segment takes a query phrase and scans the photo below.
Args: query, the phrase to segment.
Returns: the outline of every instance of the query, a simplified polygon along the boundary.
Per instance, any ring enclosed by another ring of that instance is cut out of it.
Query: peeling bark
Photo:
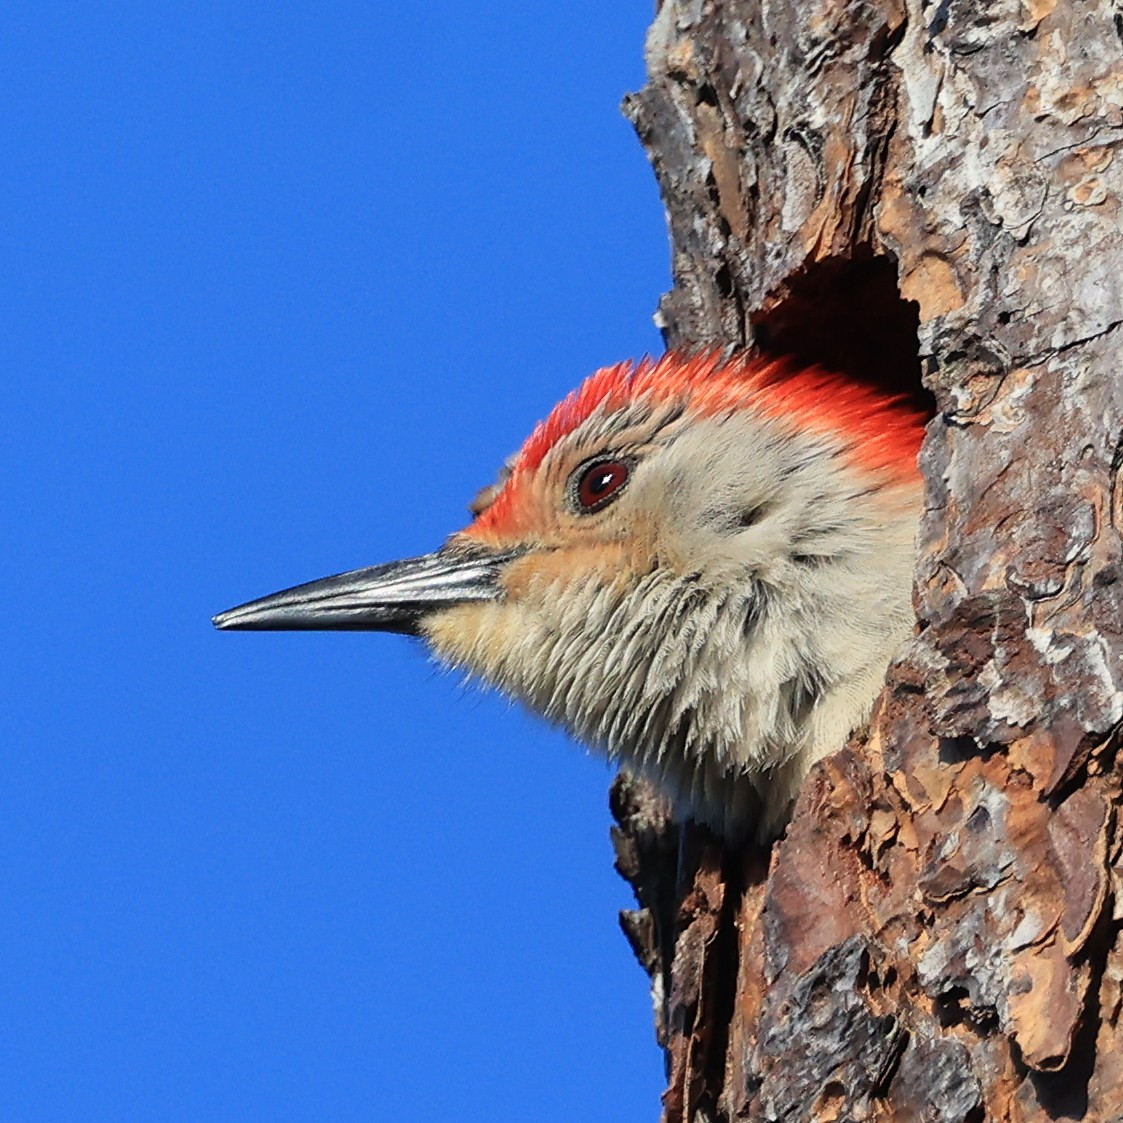
[[[941,0],[663,0],[648,37],[648,86],[624,102],[661,182],[672,236],[674,283],[658,314],[669,345],[721,343],[786,351],[931,397],[935,409],[920,463],[928,480],[916,584],[917,634],[894,665],[869,728],[810,774],[786,834],[768,853],[730,854],[693,825],[678,830],[644,786],[622,777],[614,791],[618,864],[640,899],[624,926],[653,982],[657,1030],[669,1062],[665,1120],[1123,1120],[1123,875],[1119,744],[1123,704],[1123,241],[1123,6],[1043,0]]]

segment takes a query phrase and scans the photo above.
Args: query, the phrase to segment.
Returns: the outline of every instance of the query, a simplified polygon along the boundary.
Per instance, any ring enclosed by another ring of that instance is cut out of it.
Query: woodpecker
[[[700,820],[728,839],[767,838],[781,828],[799,783],[815,760],[841,747],[868,716],[895,650],[911,632],[914,542],[922,499],[916,460],[926,419],[904,399],[793,360],[670,351],[662,357],[601,368],[554,408],[472,505],[473,520],[434,553],[312,581],[232,609],[213,619],[219,629],[365,629],[419,636],[442,664],[475,675],[659,786],[681,816]]]

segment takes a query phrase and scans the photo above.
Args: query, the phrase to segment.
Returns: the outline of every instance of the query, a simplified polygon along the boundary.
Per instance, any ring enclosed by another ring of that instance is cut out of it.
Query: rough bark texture
[[[927,387],[935,409],[922,457],[928,488],[917,575],[917,635],[895,664],[869,730],[810,774],[785,837],[766,853],[730,854],[690,825],[679,832],[644,786],[622,777],[614,792],[619,862],[642,906],[622,919],[653,984],[658,1032],[668,1059],[667,1120],[1123,1120],[1123,901],[1118,738],[1123,709],[1123,242],[1120,203],[1123,186],[1123,6],[1055,0],[664,0],[648,38],[649,85],[625,102],[662,185],[672,234],[675,284],[659,311],[669,344],[717,343],[791,350],[858,375]]]

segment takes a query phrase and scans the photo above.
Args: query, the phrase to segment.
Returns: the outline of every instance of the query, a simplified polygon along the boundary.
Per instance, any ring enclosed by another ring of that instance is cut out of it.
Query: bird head
[[[364,629],[421,636],[441,662],[479,677],[661,785],[678,807],[731,837],[774,830],[810,762],[841,744],[869,712],[894,649],[910,631],[913,546],[921,499],[916,460],[924,418],[902,401],[841,377],[785,362],[672,353],[658,359],[603,368],[556,406],[473,505],[474,520],[435,553],[311,582],[235,608],[214,619],[222,629]]]

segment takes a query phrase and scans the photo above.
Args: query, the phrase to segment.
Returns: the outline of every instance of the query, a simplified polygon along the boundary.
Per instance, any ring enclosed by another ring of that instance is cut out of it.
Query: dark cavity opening
[[[860,260],[828,259],[806,268],[791,278],[777,304],[751,318],[754,341],[765,352],[787,355],[906,397],[930,416],[936,412],[934,398],[921,384],[918,335],[919,309],[916,302],[904,300],[899,293],[895,262],[886,255]]]

